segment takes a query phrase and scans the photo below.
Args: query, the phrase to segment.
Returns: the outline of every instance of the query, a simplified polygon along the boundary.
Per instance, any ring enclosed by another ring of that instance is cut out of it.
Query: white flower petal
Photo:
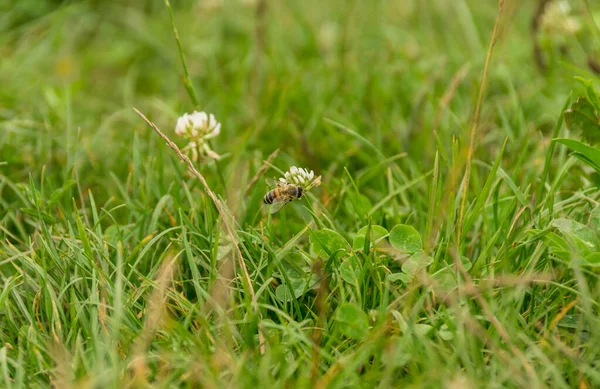
[[[288,172],[284,172],[285,182],[286,182],[302,186],[309,189],[313,187],[312,182],[314,178],[314,171],[310,171],[306,168],[300,168],[295,166],[291,166]],[[283,183],[283,177],[281,180]]]
[[[219,123],[217,123],[214,127],[211,132],[210,132],[204,137],[209,138],[213,138],[219,135],[220,133],[221,128],[221,124]]]
[[[177,135],[181,136],[185,133],[186,129],[186,120],[185,115],[183,116],[178,118],[176,126],[175,131]]]
[[[206,120],[206,114],[203,112],[199,112],[195,111],[190,115],[189,116],[190,126],[194,129],[198,130],[202,130],[204,124]]]
[[[208,118],[206,113],[204,112],[199,112],[195,111],[190,115],[190,119],[195,123],[205,123]]]

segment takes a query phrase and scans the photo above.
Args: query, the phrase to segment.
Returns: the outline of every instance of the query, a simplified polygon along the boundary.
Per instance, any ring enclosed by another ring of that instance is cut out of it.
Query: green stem
[[[180,39],[175,23],[171,7],[169,0],[165,0],[165,5],[168,11],[174,35],[176,41],[179,54],[183,69],[184,74],[182,78],[183,83],[194,106],[194,107],[198,108],[200,105],[191,80],[185,58]]]
[[[183,70],[182,81],[195,108],[199,109],[200,105],[190,76],[178,31],[175,22],[171,6],[169,0],[165,0],[165,5],[168,11],[170,20],[177,45],[179,55]],[[216,171],[224,191],[226,190],[226,186],[223,174],[218,160],[215,160]],[[213,147],[209,142],[209,147]]]
[[[552,134],[550,143],[548,149],[546,153],[544,167],[541,180],[539,184],[536,198],[537,196],[538,205],[541,201],[544,188],[548,178],[552,156],[554,151],[555,145],[553,139],[557,137],[562,125],[564,117],[564,113],[568,108],[570,104],[571,99],[571,95],[569,95],[562,109],[559,117]]]

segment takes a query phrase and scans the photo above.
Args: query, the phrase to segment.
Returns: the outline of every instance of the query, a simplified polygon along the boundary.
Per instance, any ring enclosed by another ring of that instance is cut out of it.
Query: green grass
[[[598,52],[600,8],[591,1],[571,5],[582,30],[554,37],[542,29],[537,36],[547,69],[536,68],[530,24],[537,5],[508,0],[484,85],[482,76],[498,8],[492,1],[267,1],[263,16],[251,1],[172,1],[173,13],[190,76],[187,80],[164,1],[24,1],[0,4],[0,361],[0,387],[114,388],[127,387],[263,387],[600,388],[600,284],[599,280],[600,224],[598,174],[552,138],[570,138],[593,144],[561,115],[587,89],[575,76],[599,82],[585,62]],[[216,114],[223,128],[211,146],[224,158],[195,165],[222,206],[217,207],[205,187],[155,132],[132,109],[136,107],[182,148],[174,130],[178,116],[196,109]],[[322,185],[272,216],[262,206],[266,177],[279,176],[292,165],[306,167],[323,177]],[[470,160],[471,131],[480,89],[483,97]],[[258,182],[246,188],[274,150],[280,150]]]

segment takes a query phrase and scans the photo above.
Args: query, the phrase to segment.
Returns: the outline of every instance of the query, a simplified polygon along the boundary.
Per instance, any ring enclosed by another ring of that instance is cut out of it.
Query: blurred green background
[[[466,75],[437,129],[441,143],[450,148],[452,135],[465,143],[486,50],[497,10],[493,1],[393,1],[269,2],[264,18],[264,48],[257,52],[255,13],[256,1],[209,1],[173,1],[175,18],[202,109],[215,114],[223,124],[223,134],[216,142],[221,153],[242,149],[250,154],[268,154],[279,146],[289,162],[340,175],[340,165],[348,164],[351,171],[370,163],[369,150],[325,123],[324,118],[334,119],[366,137],[387,156],[406,151],[416,163],[431,163],[435,150],[432,133],[439,102],[456,72],[466,65]],[[136,133],[143,144],[153,136],[130,109],[134,106],[149,114],[161,128],[171,131],[178,116],[194,109],[180,81],[181,65],[163,1],[93,1],[71,2],[25,0],[3,5],[1,55],[2,159],[10,164],[6,172],[19,182],[46,165],[49,174],[66,177],[75,165],[86,185],[95,185],[111,170],[121,177],[131,160],[131,151]],[[488,98],[493,102],[483,107],[481,147],[498,146],[497,140],[510,136],[509,149],[521,150],[525,139],[548,130],[573,83],[572,76],[585,73],[585,56],[592,53],[585,32],[566,37],[569,49],[563,56],[558,43],[544,52],[549,61],[569,60],[583,69],[550,66],[546,75],[536,69],[530,25],[536,6],[534,2],[510,3],[489,80]]]
[[[589,387],[600,382],[597,372],[597,275],[591,270],[582,275],[550,254],[537,234],[550,231],[553,214],[584,221],[598,202],[597,176],[568,158],[565,147],[546,155],[554,127],[569,94],[578,95],[584,89],[575,76],[598,81],[600,3],[596,1],[507,1],[491,62],[477,131],[463,238],[456,240],[462,180],[476,102],[498,8],[496,1],[449,0],[303,0],[172,1],[173,14],[200,106],[194,107],[182,82],[182,66],[164,1],[72,1],[0,0],[0,280],[0,378],[27,385],[26,375],[39,387],[65,382],[61,368],[68,365],[76,383],[119,386],[138,373],[131,355],[144,355],[157,388],[198,383],[192,379],[198,370],[243,386],[293,385],[307,374],[316,359],[315,377],[325,378],[344,361],[337,386],[411,384],[424,387],[526,386]],[[482,293],[490,308],[463,294],[464,318],[423,286],[385,277],[401,273],[395,252],[352,248],[326,266],[331,289],[322,318],[313,282],[297,299],[281,299],[274,289],[288,284],[287,270],[309,285],[316,259],[325,256],[312,237],[328,228],[349,246],[361,228],[379,224],[385,233],[399,223],[413,225],[431,260],[430,272],[447,271],[458,281],[453,255],[467,262],[477,283],[502,273],[527,278],[533,271],[552,274],[554,285],[506,287],[490,284]],[[230,310],[217,320],[206,307],[232,245],[221,233],[218,215],[202,189],[163,142],[132,110],[136,107],[183,147],[173,132],[178,116],[197,110],[213,113],[223,126],[212,146],[222,160],[197,164],[208,183],[235,213],[240,243],[256,291],[261,291],[260,309],[249,303],[247,286],[237,277],[228,290]],[[281,149],[272,165],[284,172],[292,165],[310,168],[324,180],[304,206],[292,204],[271,219],[260,207],[266,187],[261,180],[246,192],[244,188],[274,150]],[[180,255],[168,301],[169,321],[141,352],[135,347],[147,327],[157,280],[172,248]],[[355,303],[371,338],[354,342],[333,318],[336,306]],[[548,335],[573,306],[577,305],[561,340],[579,351],[570,354]],[[522,349],[536,371],[514,371],[505,358]],[[361,262],[360,282],[348,282],[339,269],[359,257]],[[259,324],[268,329],[269,352],[257,358],[256,335]],[[313,326],[324,321],[320,364],[311,347]],[[513,348],[492,323],[488,313],[493,311],[517,345]],[[403,336],[418,325],[427,325],[434,335]],[[227,337],[228,366],[215,343],[223,334]],[[471,319],[486,330],[481,338],[468,324]],[[402,311],[404,324],[385,327]],[[549,178],[540,180],[547,155]],[[569,129],[561,129],[561,136],[577,138]],[[587,277],[591,288],[578,289]]]

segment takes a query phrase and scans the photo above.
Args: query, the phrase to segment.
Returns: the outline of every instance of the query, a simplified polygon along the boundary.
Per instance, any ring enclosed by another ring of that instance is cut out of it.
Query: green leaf
[[[598,171],[600,171],[600,150],[596,148],[587,145],[581,142],[575,140],[562,138],[558,138],[553,140],[556,142],[562,144],[577,152],[573,155],[575,156],[588,164]]]
[[[410,276],[404,273],[393,273],[387,275],[387,279],[391,282],[401,281],[406,284],[410,281]]]
[[[305,279],[307,272],[302,268],[310,266],[303,256],[297,253],[289,253],[281,262],[280,268],[280,272],[285,272],[285,276],[289,278],[298,278]],[[285,279],[282,273],[281,280]]]
[[[466,271],[468,271],[471,269],[472,265],[472,263],[469,258],[468,258],[464,256],[460,256],[460,259],[463,266]]]
[[[120,229],[123,227],[115,224],[112,224],[106,228],[103,235],[104,241],[111,245],[111,246],[116,247],[119,240],[121,240],[121,234]]]
[[[592,231],[597,235],[595,236],[600,236],[600,205],[594,208],[590,213],[588,220],[588,225]]]
[[[305,280],[293,278],[289,280],[291,281],[289,286],[285,282],[277,287],[275,293],[277,298],[282,302],[288,302],[296,299],[302,296],[305,289],[306,284]],[[293,293],[292,297],[290,290],[290,285]]]
[[[575,102],[571,105],[570,110],[577,112],[580,112],[588,117],[593,118],[597,123],[597,114],[596,109],[586,96],[579,96]]]
[[[359,262],[356,256],[353,255],[344,259],[340,266],[340,274],[343,280],[349,284],[358,285],[358,277],[361,270]]]
[[[420,336],[425,336],[434,328],[430,325],[426,324],[415,323],[411,325],[406,321],[400,312],[394,310],[390,312],[395,319],[397,321],[398,325],[402,332],[406,333],[411,332],[415,335]]]
[[[480,218],[483,211],[493,184],[495,182],[508,139],[506,138],[498,155],[488,175],[485,183],[483,187],[478,193],[476,202],[473,211],[468,213],[472,216],[466,218],[463,228],[464,231],[469,231],[474,222],[479,218]]]
[[[46,223],[53,224],[57,222],[55,218],[46,212],[40,211],[34,208],[20,208],[21,212],[25,213],[34,217],[39,220],[40,219],[46,222]]]
[[[573,152],[571,155],[576,158],[588,165],[594,169],[598,172],[600,172],[600,166],[583,154],[578,152]]]
[[[581,315],[577,314],[569,314],[564,316],[564,317],[560,319],[557,325],[560,327],[574,329],[578,329],[580,326],[581,319]]]
[[[453,333],[446,324],[443,324],[438,331],[438,334],[441,339],[446,340],[446,341],[451,340],[454,338]]]
[[[566,240],[561,237],[557,234],[553,232],[545,232],[537,229],[533,229],[528,231],[528,233],[534,235],[538,239],[539,239],[551,248],[555,250],[563,251],[567,251],[570,249],[569,245]]]
[[[576,242],[581,242],[587,250],[597,250],[596,239],[594,232],[590,228],[585,225],[570,219],[564,218],[557,218],[552,221],[552,226],[556,227],[558,230],[566,236],[571,238],[576,239]],[[577,246],[582,246],[578,244]]]
[[[293,300],[297,299],[313,288],[317,284],[318,280],[317,276],[313,274],[310,279],[300,278],[296,276],[289,275],[289,286],[284,279],[282,284],[277,287],[275,293],[277,298],[282,302],[289,302]],[[293,293],[293,296],[290,291],[290,286]]]
[[[22,280],[21,276],[15,277],[11,276],[3,280],[4,282],[2,289],[0,292],[0,306],[3,311],[5,307],[5,303],[13,288],[18,285],[21,280]]]
[[[432,277],[435,282],[441,290],[445,290],[449,291],[457,287],[457,278],[454,270],[452,265],[448,264],[448,265],[442,268],[433,274]]]
[[[413,253],[421,250],[423,246],[421,237],[417,230],[413,226],[400,224],[394,227],[391,231],[389,237],[390,242],[392,246],[396,248],[406,252]]]
[[[371,246],[376,245],[384,239],[389,234],[387,230],[383,227],[379,225],[371,225],[370,234],[370,240]],[[357,233],[353,241],[352,248],[355,250],[360,250],[364,248],[367,231],[369,226],[363,226]]]
[[[346,251],[348,245],[344,238],[335,231],[327,229],[312,231],[309,239],[310,241],[311,252],[316,256],[329,257],[335,253],[339,253],[341,251]]]
[[[355,212],[362,217],[368,213],[372,206],[370,199],[366,196],[362,194],[353,192],[348,192],[344,199],[344,205],[347,211],[351,213]]]
[[[76,184],[75,180],[70,179],[65,181],[62,187],[57,189],[53,191],[48,202],[48,205],[52,205],[58,202],[62,197],[70,188]]]
[[[600,252],[593,252],[585,257],[585,263],[582,264],[585,265],[595,267],[600,267]]]
[[[585,93],[588,100],[595,109],[596,112],[600,112],[600,98],[592,80],[585,79],[580,77],[574,77],[579,81],[585,86]]]
[[[424,336],[428,334],[432,329],[433,328],[431,325],[425,324],[414,324],[413,329],[414,334],[418,336]]]
[[[580,131],[583,136],[594,139],[598,139],[600,136],[600,125],[595,107],[590,102],[585,96],[580,96],[571,106],[569,110],[565,111],[564,116],[565,122],[568,128],[572,131]]]
[[[367,334],[369,329],[368,317],[366,313],[360,309],[356,304],[346,303],[338,307],[335,314],[335,319],[338,324],[340,331],[347,337],[359,340],[364,338]]]
[[[419,271],[427,268],[433,261],[431,257],[421,251],[412,255],[402,266],[402,271],[409,275],[414,275]]]
[[[573,255],[571,251],[555,250],[550,251],[557,257],[562,259],[567,262],[571,261]]]
[[[88,237],[88,234],[79,214],[76,213],[75,216],[79,239],[81,240],[84,251],[90,261],[93,261],[94,257],[91,244]]]

